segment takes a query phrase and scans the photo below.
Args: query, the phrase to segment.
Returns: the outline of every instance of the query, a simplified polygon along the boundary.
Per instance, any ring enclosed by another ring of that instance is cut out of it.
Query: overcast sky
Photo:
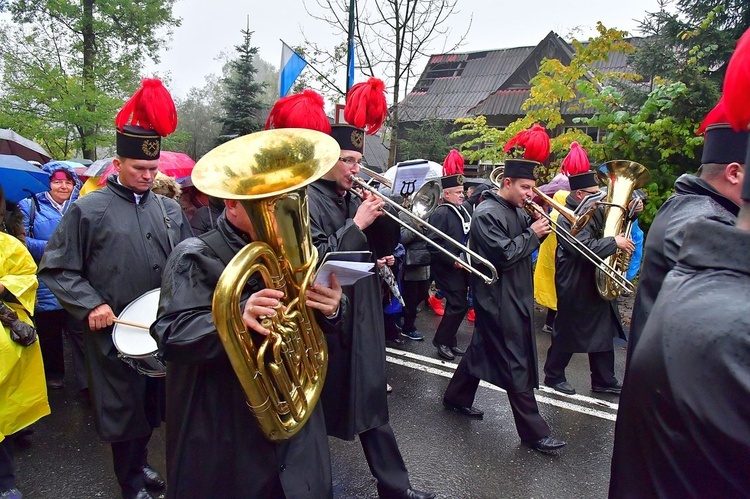
[[[249,15],[250,28],[253,32],[252,45],[258,47],[260,58],[279,66],[281,48],[280,37],[292,46],[303,44],[302,30],[311,39],[328,49],[340,40],[332,39],[331,30],[324,22],[311,19],[304,9],[302,0],[254,0],[250,2],[235,0],[176,0],[173,14],[182,19],[182,26],[176,29],[169,50],[161,51],[161,63],[148,69],[163,75],[168,72],[171,78],[170,88],[175,96],[184,96],[190,88],[203,86],[205,77],[210,73],[220,74],[222,63],[217,60],[222,52],[233,54],[234,46],[242,41],[240,30],[245,29]],[[476,51],[521,46],[536,45],[551,29],[566,39],[575,31],[580,40],[592,35],[597,21],[601,21],[607,26],[630,31],[633,35],[646,12],[658,10],[658,0],[458,0],[457,13],[451,18],[453,30],[447,39],[446,46],[452,46],[472,23],[461,51]],[[343,67],[340,75],[333,75],[337,83],[344,87],[345,72]],[[306,0],[307,7],[314,12],[320,12],[315,0]],[[430,53],[443,52],[444,43],[436,41]]]

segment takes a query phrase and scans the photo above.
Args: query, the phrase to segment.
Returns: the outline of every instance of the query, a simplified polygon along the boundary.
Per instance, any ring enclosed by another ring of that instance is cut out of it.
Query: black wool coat
[[[147,191],[137,205],[132,191],[117,183],[116,175],[110,175],[106,187],[78,199],[68,210],[47,244],[40,266],[39,275],[65,309],[85,324],[84,340],[91,401],[98,433],[104,441],[114,442],[144,437],[161,422],[159,394],[162,390],[162,380],[143,376],[121,360],[112,340],[112,327],[93,332],[89,331],[87,317],[94,308],[105,303],[111,307],[115,315],[119,315],[128,304],[149,290],[160,287],[164,266],[171,249],[167,231],[175,244],[192,235],[189,224],[178,203],[168,198]],[[165,217],[157,201],[157,197],[161,199],[169,221],[165,223]]]
[[[381,286],[377,272],[373,269],[374,275],[359,280],[352,286],[348,286],[343,289],[351,307],[351,317],[346,334],[329,341],[329,370],[322,397],[328,435],[352,441],[357,434],[382,425],[388,422],[388,413],[385,370],[385,338]],[[361,201],[349,194],[339,195],[334,182],[322,179],[315,182],[308,187],[312,241],[318,251],[319,262],[330,251],[374,251],[367,236],[352,222]],[[377,255],[373,253],[373,264]]]
[[[533,280],[531,255],[540,246],[540,239],[530,227],[533,221],[525,211],[511,205],[493,191],[485,191],[473,215],[470,232],[470,242],[471,248],[494,265],[498,272],[498,280],[489,286],[479,279],[473,279],[474,307],[476,314],[475,328],[470,345],[465,355],[467,370],[473,375],[511,392],[525,392],[538,386],[537,355],[533,324]]]
[[[663,281],[668,272],[674,267],[685,236],[686,229],[692,221],[703,219],[711,219],[727,225],[734,225],[739,209],[737,205],[722,195],[706,181],[693,175],[683,174],[675,183],[675,193],[659,209],[649,230],[644,247],[644,258],[642,263],[639,283],[633,310],[629,334],[628,359],[631,357],[639,338],[658,295]]]
[[[613,337],[625,337],[618,310],[616,300],[610,301],[604,300],[597,292],[595,281],[595,266],[562,238],[558,238],[555,268],[555,282],[558,301],[558,310],[553,329],[553,342],[565,352],[600,352],[613,350]],[[599,209],[594,214],[588,224],[576,235],[576,239],[602,259],[615,253],[617,247],[614,237],[600,237],[604,219],[603,210]],[[565,217],[557,217],[559,226],[570,232],[570,224]],[[573,211],[578,205],[569,194],[565,205]]]
[[[459,291],[464,290],[468,287],[470,273],[462,268],[456,268],[452,259],[433,246],[428,244],[428,249],[431,255],[431,273],[438,289]],[[463,221],[470,222],[471,218],[471,211],[465,205],[452,207],[443,203],[437,207],[429,219],[430,224],[447,235],[456,242],[464,244]],[[430,239],[456,256],[460,256],[461,250],[454,245],[446,243],[442,238],[430,232]],[[454,209],[458,209],[458,214]]]
[[[750,317],[747,306],[750,300],[750,233],[712,220],[699,220],[687,227],[677,264],[666,277],[626,372],[616,425],[609,498],[676,497],[748,497],[748,478],[750,474],[750,393],[749,371],[750,361]]]
[[[259,430],[256,419],[248,407],[243,389],[233,369],[213,322],[212,305],[214,289],[226,265],[202,238],[191,238],[179,245],[169,258],[163,282],[158,317],[151,330],[166,361],[168,498],[212,497],[219,493],[224,497],[267,497],[279,480],[287,498],[307,498],[330,497],[332,493],[330,459],[323,414],[319,403],[302,429],[290,439],[281,443],[271,443]],[[221,215],[217,221],[217,230],[230,255],[236,254],[248,241]],[[332,323],[319,316],[317,322],[325,332],[338,333],[337,325],[343,322],[346,312],[346,302],[342,301],[340,317]],[[253,293],[265,287],[260,275],[255,273],[243,291],[241,305]]]

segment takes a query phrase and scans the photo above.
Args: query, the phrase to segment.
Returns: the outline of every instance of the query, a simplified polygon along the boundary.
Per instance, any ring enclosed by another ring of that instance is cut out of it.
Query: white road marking
[[[453,372],[457,368],[457,364],[440,360],[401,350],[386,348],[387,353],[391,355],[385,357],[387,361],[395,364],[451,379]],[[616,414],[599,410],[570,402],[544,396],[536,396],[538,402],[612,421],[616,421]],[[594,404],[615,411],[619,408],[617,404],[596,398],[579,395],[566,395],[547,387],[541,387],[540,391],[553,394],[557,397],[563,397],[583,403]],[[481,380],[480,386],[503,393],[506,391]],[[431,364],[441,368],[436,368],[426,364]],[[420,363],[406,359],[418,360]]]

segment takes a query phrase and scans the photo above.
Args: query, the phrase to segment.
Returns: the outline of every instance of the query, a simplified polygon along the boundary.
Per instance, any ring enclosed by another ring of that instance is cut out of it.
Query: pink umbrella
[[[196,162],[191,158],[187,154],[162,150],[160,154],[158,169],[162,173],[175,179],[179,179],[190,175]],[[104,170],[98,185],[105,185],[107,176],[116,172],[111,160]]]

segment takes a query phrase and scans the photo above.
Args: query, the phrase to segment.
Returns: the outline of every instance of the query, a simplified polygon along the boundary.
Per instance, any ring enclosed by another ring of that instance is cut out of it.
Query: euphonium
[[[311,241],[306,186],[324,175],[337,161],[341,151],[334,139],[320,132],[300,129],[279,129],[260,132],[237,138],[212,150],[197,163],[192,173],[193,184],[204,193],[221,198],[240,200],[252,224],[252,240],[229,263],[219,279],[213,298],[213,314],[217,331],[262,432],[271,442],[289,439],[303,427],[319,399],[326,373],[328,356],[325,338],[314,317],[304,305],[305,291],[312,282],[317,260],[317,252]],[[271,331],[267,338],[248,331],[242,321],[240,302],[246,282],[256,271],[261,275],[267,287],[282,290],[285,295],[275,315],[262,321],[262,325]]]
[[[611,237],[623,234],[629,238],[634,218],[628,218],[628,205],[634,190],[644,186],[650,180],[650,173],[646,167],[636,162],[624,160],[617,160],[604,163],[606,173],[600,174],[600,178],[608,187],[606,200],[600,203],[606,206],[605,218],[602,237]],[[606,300],[612,300],[619,296],[622,290],[609,276],[597,269],[595,278],[598,293]],[[624,251],[618,249],[614,254],[607,258],[607,262],[621,276],[625,276],[629,266],[631,255]]]

